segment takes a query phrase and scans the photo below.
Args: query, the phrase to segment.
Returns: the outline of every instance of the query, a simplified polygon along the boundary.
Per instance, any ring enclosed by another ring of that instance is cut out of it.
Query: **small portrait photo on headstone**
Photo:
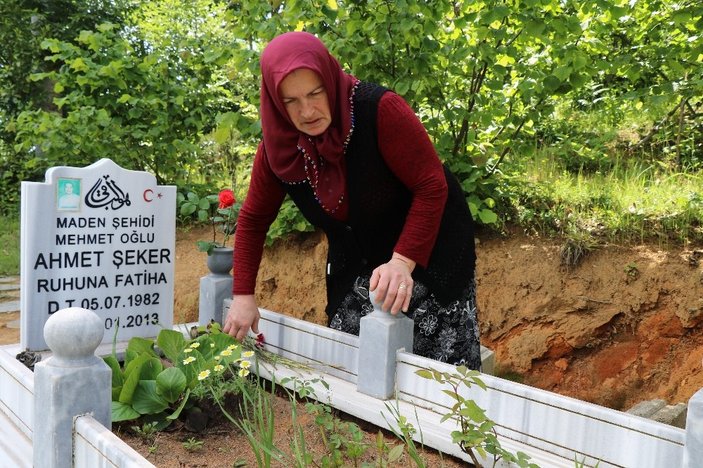
[[[59,178],[57,185],[57,211],[80,211],[81,202],[81,179],[63,178]]]

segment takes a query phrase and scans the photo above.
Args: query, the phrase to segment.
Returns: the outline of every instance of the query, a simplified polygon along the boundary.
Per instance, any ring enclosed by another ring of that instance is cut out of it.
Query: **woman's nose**
[[[303,118],[312,117],[314,113],[314,107],[310,102],[304,101],[301,104],[301,111],[300,113]]]

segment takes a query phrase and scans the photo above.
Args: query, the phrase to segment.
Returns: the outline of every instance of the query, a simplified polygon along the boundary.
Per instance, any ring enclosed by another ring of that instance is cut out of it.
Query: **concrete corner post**
[[[700,389],[689,399],[686,422],[686,429],[683,462],[683,468],[699,468],[703,466],[703,389]]]
[[[233,277],[229,273],[225,274],[210,273],[206,276],[202,277],[200,281],[199,310],[198,323],[201,325],[207,325],[212,320],[224,326],[222,305],[224,300],[232,298]]]
[[[95,419],[107,428],[111,428],[111,370],[105,362],[94,354],[103,337],[104,329],[102,320],[92,311],[75,307],[57,311],[47,321],[44,327],[44,338],[52,353],[51,357],[36,364],[34,371],[34,399],[33,466],[45,468],[72,468],[73,448],[73,426],[74,416],[91,413]]]
[[[404,349],[412,353],[413,341],[414,321],[401,313],[395,315],[382,311],[379,304],[374,302],[375,294],[370,292],[370,298],[374,311],[362,318],[360,324],[358,364],[357,391],[381,399],[388,399],[393,396],[395,388],[396,366],[396,351]]]

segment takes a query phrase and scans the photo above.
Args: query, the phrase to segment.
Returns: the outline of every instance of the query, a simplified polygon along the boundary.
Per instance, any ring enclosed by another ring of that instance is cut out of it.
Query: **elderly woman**
[[[427,357],[476,369],[480,369],[480,352],[474,280],[475,255],[472,219],[459,183],[441,163],[425,129],[407,103],[395,93],[345,73],[320,40],[304,31],[280,34],[268,44],[262,55],[261,116],[263,136],[255,158],[248,195],[241,209],[235,239],[233,300],[224,324],[224,331],[241,340],[251,330],[258,334],[259,311],[253,294],[266,233],[288,193],[306,218],[327,235],[329,246],[326,273],[329,327],[358,335],[361,317],[370,312],[369,291],[373,291],[383,310],[396,314],[402,311],[415,320],[414,353]]]

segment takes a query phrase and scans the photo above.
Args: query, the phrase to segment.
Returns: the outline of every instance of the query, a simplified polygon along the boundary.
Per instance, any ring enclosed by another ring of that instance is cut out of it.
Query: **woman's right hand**
[[[224,325],[223,331],[240,341],[244,340],[250,328],[255,334],[259,334],[258,325],[260,315],[254,295],[235,295],[230,305]]]

